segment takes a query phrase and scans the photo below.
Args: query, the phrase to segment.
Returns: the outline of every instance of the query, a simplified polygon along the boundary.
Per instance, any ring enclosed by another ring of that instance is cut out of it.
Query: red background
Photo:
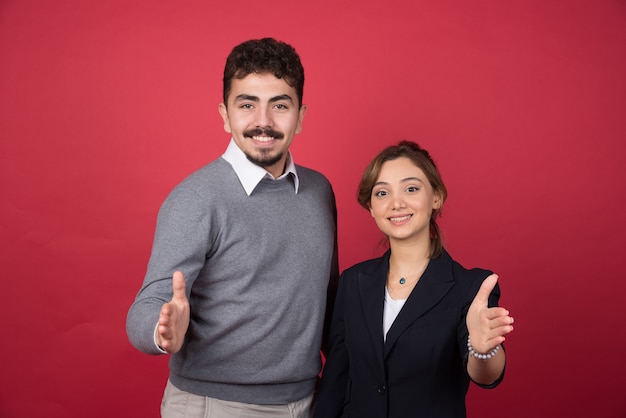
[[[622,1],[428,1],[424,0],[343,2],[331,0],[302,3],[163,1],[0,0],[0,265],[4,274],[0,310],[0,417],[156,417],[167,373],[167,357],[150,357],[132,349],[125,336],[125,317],[145,272],[158,207],[170,189],[186,175],[222,154],[229,140],[217,111],[224,60],[234,45],[249,38],[273,36],[295,45],[307,70],[304,100],[309,110],[292,150],[298,163],[319,169],[333,182],[338,201],[341,268],[378,254],[379,233],[369,215],[355,204],[355,189],[363,168],[376,151],[403,138],[414,139],[433,152],[451,192],[441,223],[450,253],[467,267],[482,266],[501,274],[502,302],[516,318],[516,330],[507,340],[508,370],[504,384],[492,391],[471,390],[468,399],[469,417],[626,417],[623,377],[626,373],[624,314],[624,158],[626,131],[626,3]]]

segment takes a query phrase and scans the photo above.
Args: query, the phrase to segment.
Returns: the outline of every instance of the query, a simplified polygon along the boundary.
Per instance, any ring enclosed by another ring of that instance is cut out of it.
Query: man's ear
[[[228,133],[232,133],[228,116],[228,111],[226,106],[224,103],[220,103],[218,107],[218,110],[223,120],[224,124],[224,130]]]
[[[303,104],[300,109],[299,111],[299,115],[295,133],[298,134],[302,131],[302,125],[304,117],[306,113],[306,105]]]

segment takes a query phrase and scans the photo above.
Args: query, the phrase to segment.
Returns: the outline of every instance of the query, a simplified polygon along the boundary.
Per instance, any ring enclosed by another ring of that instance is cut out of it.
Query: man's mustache
[[[265,136],[272,137],[275,139],[284,139],[284,134],[280,132],[276,131],[271,128],[256,128],[254,129],[247,130],[243,132],[245,137],[261,136]]]

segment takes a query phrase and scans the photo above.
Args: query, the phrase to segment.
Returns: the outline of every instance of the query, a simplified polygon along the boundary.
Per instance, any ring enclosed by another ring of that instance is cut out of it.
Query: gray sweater
[[[336,230],[336,208],[332,189],[324,175],[298,165],[299,189],[295,194],[292,175],[279,180],[263,179],[248,197],[230,164],[221,157],[188,177],[171,192],[160,209],[152,252],[144,282],[128,314],[127,331],[131,343],[140,350],[152,354],[159,353],[153,338],[160,308],[172,295],[171,275],[179,269],[185,274],[191,311],[191,321],[182,350],[170,357],[170,380],[178,388],[195,394],[233,401],[261,404],[284,404],[312,394],[321,367],[320,352],[327,288],[330,278],[337,275]]]

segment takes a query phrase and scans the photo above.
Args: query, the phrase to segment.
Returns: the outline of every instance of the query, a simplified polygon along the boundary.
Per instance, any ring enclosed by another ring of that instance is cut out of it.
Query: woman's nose
[[[394,197],[393,202],[393,207],[394,209],[398,209],[406,207],[406,205],[404,199],[400,196],[396,196],[398,197]]]

